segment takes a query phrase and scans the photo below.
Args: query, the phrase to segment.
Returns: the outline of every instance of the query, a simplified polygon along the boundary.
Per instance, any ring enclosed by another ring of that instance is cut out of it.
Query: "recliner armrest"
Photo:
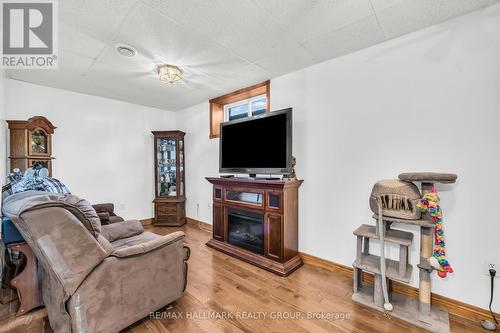
[[[116,241],[116,240],[133,236],[140,234],[144,231],[142,224],[137,220],[131,220],[127,221],[119,222],[116,223],[104,225],[101,226],[101,234],[110,242]]]
[[[171,244],[182,240],[185,236],[184,232],[179,231],[163,236],[162,236],[146,242],[119,249],[110,254],[113,256],[122,258],[147,253],[151,251]]]

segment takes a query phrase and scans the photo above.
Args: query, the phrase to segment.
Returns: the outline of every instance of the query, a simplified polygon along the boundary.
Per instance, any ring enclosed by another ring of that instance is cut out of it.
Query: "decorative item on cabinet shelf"
[[[296,159],[293,155],[292,158],[291,162],[292,168],[290,174],[286,175],[285,179],[286,178],[290,180],[296,180],[297,178],[295,169],[296,163]]]

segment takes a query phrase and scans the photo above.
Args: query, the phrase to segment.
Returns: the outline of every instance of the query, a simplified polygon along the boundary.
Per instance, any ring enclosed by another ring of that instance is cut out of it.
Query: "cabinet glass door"
[[[156,142],[157,160],[157,196],[177,196],[177,182],[176,157],[177,159],[176,150],[176,138],[172,137],[166,137],[162,138],[158,138]]]
[[[179,196],[183,196],[184,194],[185,189],[184,178],[184,144],[182,139],[180,139],[179,142],[179,172],[180,176],[179,183]]]

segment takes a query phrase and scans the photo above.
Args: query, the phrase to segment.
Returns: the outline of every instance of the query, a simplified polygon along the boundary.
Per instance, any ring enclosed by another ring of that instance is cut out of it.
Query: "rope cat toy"
[[[434,243],[433,256],[428,259],[429,264],[436,269],[439,277],[444,278],[446,277],[448,273],[453,273],[453,270],[446,258],[445,249],[445,242],[442,219],[442,211],[440,205],[439,206],[440,201],[437,193],[435,187],[433,187],[431,192],[425,193],[417,204],[417,206],[422,213],[428,211],[431,218],[435,225],[434,232]]]

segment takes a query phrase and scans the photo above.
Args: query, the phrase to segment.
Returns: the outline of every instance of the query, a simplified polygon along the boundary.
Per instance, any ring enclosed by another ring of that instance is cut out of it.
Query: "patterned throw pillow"
[[[21,180],[19,181],[13,180],[8,184],[4,185],[2,188],[2,200],[4,200],[9,196],[13,194],[30,190],[34,190],[57,193],[71,194],[68,188],[61,182],[57,179],[48,177],[41,179],[35,179],[31,178],[28,180]]]
[[[41,191],[45,191],[45,187],[44,183],[43,178],[35,176],[27,176],[25,175],[21,181],[13,183],[12,186],[12,191],[14,194],[31,190]]]
[[[11,188],[12,194],[23,192],[30,190],[44,191],[45,187],[43,183],[43,179],[48,175],[48,170],[37,163],[32,166],[23,172],[16,168],[8,177],[11,182]]]

